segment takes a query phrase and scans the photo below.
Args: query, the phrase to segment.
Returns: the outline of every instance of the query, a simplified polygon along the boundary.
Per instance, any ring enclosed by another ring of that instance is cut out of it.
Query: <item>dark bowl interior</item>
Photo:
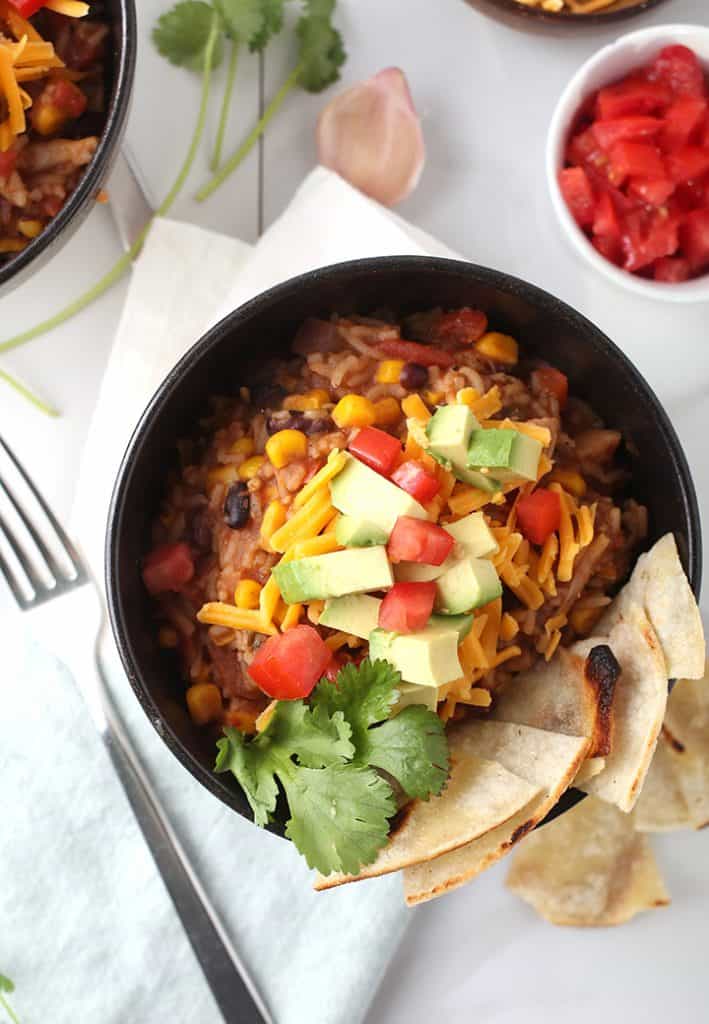
[[[541,29],[556,26],[571,28],[587,26],[599,26],[628,19],[666,2],[666,0],[618,0],[611,8],[587,14],[576,14],[570,11],[553,12],[544,10],[540,7],[530,7],[513,0],[465,0],[472,6],[508,24],[530,27],[537,26]]]
[[[59,213],[27,247],[7,262],[0,264],[0,293],[10,291],[46,263],[74,233],[94,206],[97,192],[105,181],[121,142],[129,110],[137,49],[136,13],[134,0],[102,0],[101,6],[112,27],[106,73],[108,103],[105,123],[96,152],[79,184]]]
[[[159,734],[186,768],[219,799],[243,815],[251,817],[245,798],[227,776],[213,774],[214,737],[192,724],[184,705],[184,689],[173,662],[158,647],[151,603],[141,583],[140,562],[150,544],[150,525],[162,498],[167,469],[176,462],[176,441],[194,435],[209,396],[232,393],[249,382],[267,357],[287,349],[300,323],[308,316],[328,317],[332,312],[365,314],[385,307],[400,315],[432,307],[476,306],[485,310],[495,328],[516,335],[526,353],[534,353],[560,368],[569,376],[573,393],[588,400],[609,425],[621,430],[628,442],[635,496],[650,508],[651,541],[670,531],[675,533],[684,567],[698,595],[701,570],[701,530],[696,498],[688,467],[674,430],[652,390],[620,350],[594,325],[555,297],[508,275],[462,262],[414,257],[392,257],[356,261],[314,271],[274,288],[236,310],[196,343],[166,378],[146,410],[130,442],[115,487],[107,532],[106,579],[111,621],[126,672],[139,701]],[[559,806],[564,809],[578,798],[572,791]]]

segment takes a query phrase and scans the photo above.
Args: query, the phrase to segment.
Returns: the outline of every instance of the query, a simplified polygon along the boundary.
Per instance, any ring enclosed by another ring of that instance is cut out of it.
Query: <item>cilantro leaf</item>
[[[214,20],[217,16],[214,9],[202,0],[183,0],[159,17],[152,34],[153,41],[160,54],[168,59],[171,63],[197,71],[203,70],[205,62],[205,55]],[[212,70],[220,64],[223,54],[223,44],[220,36],[215,46],[212,62]]]
[[[350,741],[351,729],[341,712],[330,715],[311,709],[301,701],[280,701],[277,706],[267,728],[262,735],[262,742],[270,747],[277,746],[286,756],[297,755],[299,762],[308,768],[320,768],[340,763],[352,757],[355,749]]]
[[[260,29],[249,38],[249,49],[253,52],[258,52],[264,49],[273,36],[277,35],[283,27],[284,5],[285,0],[261,0],[261,7],[262,21]]]
[[[232,772],[243,789],[254,815],[254,822],[262,827],[270,822],[275,811],[278,795],[278,787],[273,774],[273,767],[266,751],[255,742],[247,742],[238,730],[229,727],[224,729],[225,737],[217,741],[218,754],[215,765],[216,773]]]
[[[306,91],[317,93],[323,90],[339,78],[339,69],[346,60],[346,55],[340,34],[331,24],[328,17],[315,15],[301,17],[296,27],[299,45],[297,82]]]
[[[371,863],[387,839],[390,819],[397,809],[391,787],[372,769],[347,764],[334,765],[318,770],[303,768],[282,779],[291,812],[291,818],[286,827],[286,834],[305,857],[308,865],[324,874],[340,871],[356,874],[362,865]]]
[[[444,787],[449,773],[449,756],[444,727],[440,718],[422,705],[413,705],[405,708],[393,718],[367,732],[368,748],[361,758],[369,764],[387,772],[397,780],[407,795],[412,798],[427,799],[432,795],[438,795]]]
[[[304,0],[304,5],[305,13],[308,18],[319,18],[330,19],[333,15],[336,4],[336,0]]]
[[[15,986],[11,979],[1,973],[0,974],[0,992],[13,993],[15,989]]]
[[[233,39],[247,41],[258,35],[263,28],[264,16],[262,0],[213,0],[215,8],[221,16],[228,35]]]
[[[352,730],[352,738],[357,758],[361,760],[361,752],[366,741],[366,732],[371,726],[388,718],[392,707],[397,698],[396,689],[402,677],[388,662],[381,660],[373,662],[366,658],[359,666],[348,664],[339,671],[336,684],[322,679],[310,697],[313,708],[326,710],[328,714],[343,713]]]

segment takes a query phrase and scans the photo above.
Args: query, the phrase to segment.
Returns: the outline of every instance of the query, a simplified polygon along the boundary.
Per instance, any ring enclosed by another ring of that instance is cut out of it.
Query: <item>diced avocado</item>
[[[536,480],[543,445],[537,440],[512,429],[473,429],[468,450],[468,465],[476,469],[487,468],[492,470],[501,481],[506,482],[516,479]]]
[[[346,596],[328,599],[320,616],[319,625],[330,627],[366,640],[369,635],[378,625],[379,609],[382,602],[378,598],[365,594],[351,594]]]
[[[371,660],[386,659],[400,672],[404,681],[424,686],[439,686],[461,677],[463,673],[458,657],[458,630],[428,624],[422,631],[405,635],[375,629],[369,636],[369,655]]]
[[[466,558],[459,562],[436,580],[437,592],[435,607],[441,613],[451,615],[457,615],[480,607],[501,596],[502,588],[498,575],[492,563],[486,559]]]
[[[398,700],[393,706],[391,710],[391,715],[395,715],[406,707],[412,705],[424,705],[430,710],[436,712],[438,701],[438,688],[433,686],[423,686],[415,684],[402,682],[398,685],[397,690],[399,694]]]
[[[430,454],[452,471],[457,479],[491,493],[500,490],[500,483],[487,473],[469,468],[468,461],[468,448],[472,432],[480,429],[480,425],[468,407],[463,404],[458,405],[449,405],[438,408],[426,426]]]
[[[313,599],[324,599],[388,588],[393,584],[392,573],[384,545],[365,549],[351,549],[279,563],[272,571],[285,603],[291,604]]]
[[[343,515],[338,519],[335,529],[335,535],[339,544],[344,547],[367,547],[386,544],[388,539],[388,533],[373,521]]]
[[[457,630],[459,645],[464,640],[471,630],[474,619],[473,614],[447,615],[434,615],[429,618],[429,625],[449,629],[453,628]]]
[[[366,520],[378,526],[389,536],[399,516],[409,516],[421,519],[427,519],[427,513],[419,503],[403,490],[358,460],[350,458],[344,468],[330,483],[332,503],[339,511],[348,516]]]
[[[397,582],[426,582],[437,579],[459,562],[461,556],[470,557],[485,557],[497,551],[498,545],[481,512],[474,512],[454,523],[444,525],[444,529],[452,535],[457,543],[453,552],[441,566],[433,566],[420,563],[411,563],[403,562],[394,566],[394,575]]]

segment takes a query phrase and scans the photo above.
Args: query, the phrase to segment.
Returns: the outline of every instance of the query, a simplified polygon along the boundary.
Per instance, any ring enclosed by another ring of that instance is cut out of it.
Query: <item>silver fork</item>
[[[33,618],[31,625],[51,652],[69,668],[83,696],[140,827],[226,1024],[273,1024],[272,1018],[243,962],[233,946],[164,813],[124,729],[103,673],[98,652],[107,627],[101,595],[79,552],[7,444],[0,437],[0,493],[9,516],[0,512],[0,540],[4,539],[7,555],[0,546],[0,571],[21,610]],[[66,622],[81,623],[81,636],[66,629]],[[12,483],[2,464],[10,468]],[[60,601],[64,614],[57,614]]]

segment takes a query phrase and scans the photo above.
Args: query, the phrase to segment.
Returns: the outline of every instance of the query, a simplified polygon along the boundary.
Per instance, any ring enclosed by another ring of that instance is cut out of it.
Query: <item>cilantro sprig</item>
[[[11,994],[15,991],[15,986],[11,979],[0,972],[0,1005],[6,1012],[13,1024],[19,1024],[19,1020],[5,996]]]
[[[336,0],[302,0],[302,13],[295,29],[298,42],[298,59],[295,67],[271,101],[265,112],[229,160],[222,164],[222,155],[235,84],[239,52],[244,44],[252,52],[261,52],[283,28],[285,0],[181,0],[159,17],[153,32],[153,41],[160,54],[174,65],[202,73],[202,99],[196,124],[184,163],[173,186],[154,216],[166,216],[182,190],[196,157],[205,126],[212,73],[222,62],[226,45],[231,48],[218,128],[209,166],[215,175],[195,196],[201,201],[210,195],[234,172],[262,135],[292,89],[298,85],[311,92],[320,91],[336,80],[345,57],[341,37],[331,24]],[[111,288],[128,270],[143,245],[155,218],[151,217],[132,246],[99,281],[55,315],[0,343],[0,355],[19,347],[54,329],[79,313]],[[5,370],[0,368],[0,378],[47,415],[56,416],[58,412]]]
[[[308,701],[279,701],[266,728],[252,740],[230,727],[219,741],[215,772],[231,772],[243,789],[258,825],[263,827],[273,820],[281,786],[290,810],[286,833],[311,866],[326,875],[337,870],[352,874],[373,861],[386,842],[397,802],[387,775],[394,779],[408,797],[422,799],[441,793],[449,772],[448,748],[441,719],[423,706],[409,706],[391,718],[401,678],[388,662],[364,660],[359,666],[347,665],[340,671],[334,684],[322,679]]]

